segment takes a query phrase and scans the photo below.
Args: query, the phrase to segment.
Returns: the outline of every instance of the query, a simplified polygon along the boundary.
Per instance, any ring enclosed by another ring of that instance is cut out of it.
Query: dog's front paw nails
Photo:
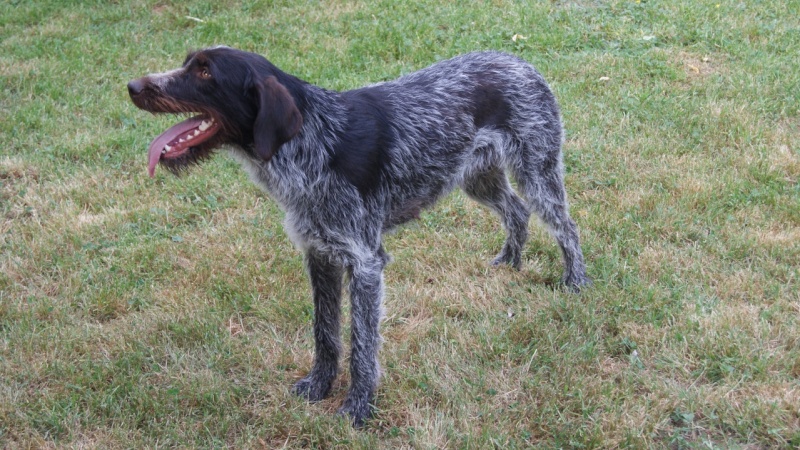
[[[292,389],[293,393],[308,400],[308,401],[315,402],[323,400],[327,396],[331,389],[332,382],[321,382],[314,379],[313,375],[309,375],[295,383]]]
[[[355,399],[348,397],[338,411],[337,414],[341,416],[345,416],[349,417],[351,424],[356,428],[360,428],[364,426],[366,422],[372,415],[373,411],[373,407],[367,399]]]

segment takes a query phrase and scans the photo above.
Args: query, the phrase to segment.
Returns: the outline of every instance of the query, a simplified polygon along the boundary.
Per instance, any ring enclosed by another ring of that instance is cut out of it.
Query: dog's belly
[[[452,191],[456,184],[455,178],[451,176],[437,179],[434,183],[431,179],[425,186],[418,186],[417,189],[397,190],[392,193],[392,197],[387,204],[391,205],[386,215],[383,226],[383,230],[386,231],[405,223],[419,218],[422,210],[432,206],[443,196]]]

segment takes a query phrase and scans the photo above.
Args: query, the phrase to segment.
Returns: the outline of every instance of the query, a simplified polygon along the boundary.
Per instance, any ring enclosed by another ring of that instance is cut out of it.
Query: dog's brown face
[[[148,149],[148,168],[150,176],[154,175],[156,165],[160,163],[176,174],[190,165],[208,158],[215,149],[223,145],[236,146],[261,159],[269,160],[282,144],[293,138],[299,131],[302,124],[302,117],[291,94],[272,72],[273,66],[260,56],[224,47],[218,47],[189,53],[181,68],[158,74],[151,74],[128,83],[128,90],[133,103],[139,108],[154,113],[188,114],[192,116],[172,126],[153,140]]]

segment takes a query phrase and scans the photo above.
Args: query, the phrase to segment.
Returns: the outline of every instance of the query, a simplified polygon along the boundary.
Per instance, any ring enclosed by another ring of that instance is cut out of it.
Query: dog
[[[570,218],[563,178],[562,146],[563,134],[559,107],[548,85],[534,67],[518,57],[498,52],[476,52],[446,60],[394,80],[344,92],[322,89],[286,73],[260,55],[222,46],[190,52],[180,68],[134,80],[126,86],[136,107],[154,113],[194,114],[153,139],[148,151],[148,168],[151,178],[158,164],[177,174],[223,147],[246,169],[252,180],[278,202],[285,213],[285,227],[290,238],[303,251],[314,303],[315,358],[309,374],[294,384],[293,392],[313,402],[326,398],[339,371],[341,299],[344,279],[348,281],[351,300],[351,384],[338,414],[346,415],[359,427],[371,416],[373,396],[379,379],[379,323],[382,316],[383,270],[390,259],[382,244],[382,234],[418,217],[420,212],[457,187],[499,215],[508,237],[492,265],[507,264],[519,269],[531,213],[537,214],[560,246],[564,265],[563,283],[574,292],[589,284],[575,222]],[[519,195],[509,182],[509,174],[516,180]]]

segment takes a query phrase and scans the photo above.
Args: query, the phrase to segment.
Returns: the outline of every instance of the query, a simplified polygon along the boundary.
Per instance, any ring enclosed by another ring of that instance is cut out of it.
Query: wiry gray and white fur
[[[564,265],[563,283],[575,292],[589,284],[576,225],[570,217],[563,179],[562,147],[563,133],[558,105],[545,80],[531,65],[516,56],[495,52],[472,53],[447,60],[395,80],[341,93],[314,86],[283,72],[260,56],[222,46],[190,53],[181,68],[132,81],[128,87],[135,105],[153,112],[195,112],[201,115],[169,129],[151,145],[151,167],[158,162],[175,172],[207,157],[219,146],[227,147],[259,186],[280,204],[286,214],[285,227],[293,242],[304,252],[314,300],[315,360],[309,374],[294,385],[294,392],[316,402],[327,396],[338,373],[341,354],[340,317],[343,280],[347,280],[351,297],[351,387],[340,410],[359,426],[371,415],[371,404],[380,374],[378,359],[383,292],[383,269],[390,259],[382,245],[382,234],[415,217],[457,186],[499,215],[508,237],[492,265],[505,263],[519,269],[531,212],[539,216],[561,248]],[[511,188],[509,174],[517,181],[518,192]],[[202,120],[205,128],[193,130]]]

